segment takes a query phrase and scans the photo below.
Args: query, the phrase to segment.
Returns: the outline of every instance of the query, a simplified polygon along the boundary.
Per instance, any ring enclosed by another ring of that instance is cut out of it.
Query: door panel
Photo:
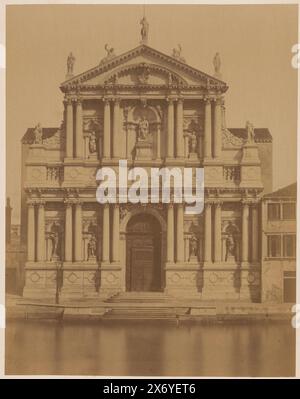
[[[154,264],[153,247],[147,248],[132,248],[131,255],[131,291],[150,291],[152,290],[154,275]]]
[[[161,240],[160,227],[156,220],[150,215],[139,215],[131,220],[127,226],[126,243],[126,291],[161,291],[162,287],[161,268]]]

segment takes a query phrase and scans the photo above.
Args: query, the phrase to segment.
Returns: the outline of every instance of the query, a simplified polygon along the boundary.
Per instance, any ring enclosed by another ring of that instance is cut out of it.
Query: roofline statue
[[[148,22],[145,16],[141,19],[140,24],[141,26],[142,24],[141,31],[141,36],[142,38],[141,43],[143,44],[147,44],[148,42],[149,22],[148,24]]]
[[[66,77],[69,78],[73,76],[73,72],[75,60],[76,60],[72,52],[71,51],[67,59],[67,72]]]
[[[220,74],[221,64],[221,58],[219,53],[217,52],[214,57],[213,61],[214,69],[214,77],[218,78],[216,79],[221,79],[222,77],[221,72]]]

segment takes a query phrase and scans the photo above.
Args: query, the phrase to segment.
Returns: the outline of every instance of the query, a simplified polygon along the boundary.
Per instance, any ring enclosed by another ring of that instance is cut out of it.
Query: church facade
[[[27,243],[24,296],[30,298],[100,298],[128,291],[163,292],[177,298],[190,297],[206,300],[236,300],[258,302],[262,299],[261,290],[262,245],[261,234],[261,199],[264,193],[272,192],[272,138],[268,129],[255,128],[248,122],[245,128],[226,128],[225,95],[229,86],[221,79],[219,55],[214,58],[215,74],[211,76],[188,65],[181,55],[181,49],[173,50],[171,57],[147,45],[147,29],[139,46],[121,55],[115,55],[114,49],[107,47],[107,55],[96,67],[77,75],[73,74],[74,56],[69,55],[67,79],[59,86],[64,95],[63,122],[59,128],[45,128],[39,125],[27,130],[23,138],[23,166],[22,219],[23,237]],[[100,167],[111,167],[118,174],[120,160],[127,160],[128,168],[141,167],[148,171],[152,168],[204,168],[205,207],[202,213],[192,215],[185,212],[186,203],[130,203],[98,204],[96,197],[97,184],[96,175]]]

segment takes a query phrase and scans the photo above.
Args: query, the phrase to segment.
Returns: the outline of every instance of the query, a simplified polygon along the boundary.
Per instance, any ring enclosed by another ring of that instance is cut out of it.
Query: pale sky
[[[296,181],[297,90],[297,71],[291,67],[292,47],[297,41],[298,11],[296,5],[210,6],[195,5],[163,6],[146,5],[146,15],[150,26],[149,45],[169,55],[180,42],[187,63],[207,73],[213,74],[212,60],[216,52],[221,53],[222,67],[222,76],[229,86],[226,96],[227,127],[244,127],[247,119],[257,127],[268,127],[273,137],[273,190]],[[76,58],[75,74],[80,73],[97,65],[105,55],[104,44],[109,43],[118,55],[140,44],[140,21],[143,11],[143,5],[119,6],[88,5],[30,6],[7,6],[7,85],[7,196],[11,197],[13,209],[13,222],[18,224],[20,212],[20,188],[21,148],[20,141],[27,128],[41,122],[43,127],[59,127],[62,118],[63,98],[58,86],[65,80],[67,55],[72,50]]]

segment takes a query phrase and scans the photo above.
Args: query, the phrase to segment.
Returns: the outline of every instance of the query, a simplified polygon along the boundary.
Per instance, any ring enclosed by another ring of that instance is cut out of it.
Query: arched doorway
[[[161,291],[162,289],[161,251],[161,228],[159,223],[153,215],[149,214],[137,214],[130,219],[127,225],[126,234],[126,291]]]

